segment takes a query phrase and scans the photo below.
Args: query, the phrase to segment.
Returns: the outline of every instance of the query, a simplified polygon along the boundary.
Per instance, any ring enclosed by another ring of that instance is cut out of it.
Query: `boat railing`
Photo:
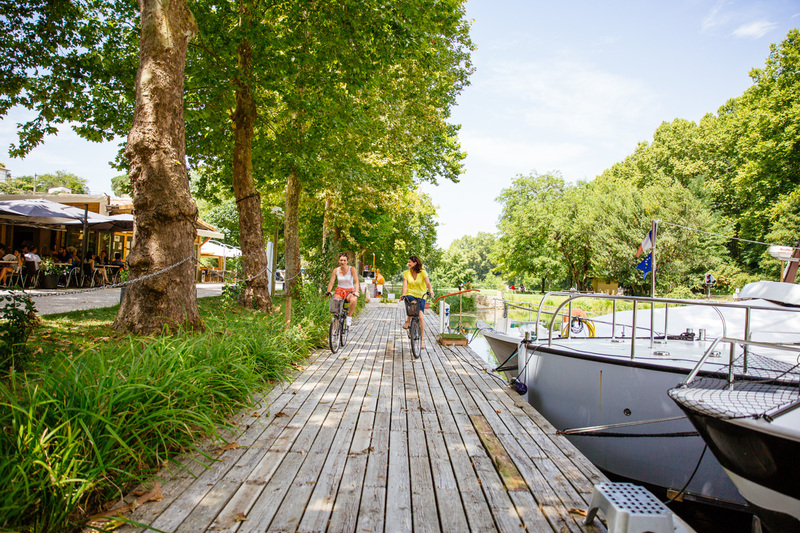
[[[742,309],[745,315],[744,326],[744,338],[750,340],[751,312],[760,310],[773,312],[780,311],[800,313],[800,308],[780,308],[734,302],[715,302],[700,300],[688,300],[684,299],[643,297],[594,293],[580,293],[561,291],[549,291],[541,300],[542,305],[550,297],[562,296],[566,298],[554,311],[537,312],[536,323],[541,319],[541,314],[552,314],[548,328],[548,346],[552,346],[553,338],[554,322],[560,314],[573,317],[573,302],[582,299],[589,299],[610,300],[612,304],[612,315],[611,336],[612,340],[616,338],[617,320],[617,302],[623,301],[632,303],[631,336],[631,345],[630,352],[632,360],[635,356],[637,335],[636,331],[641,328],[637,325],[637,313],[639,305],[648,305],[651,311],[650,316],[650,327],[640,329],[649,329],[650,346],[651,350],[655,342],[655,313],[656,305],[664,305],[664,337],[669,330],[669,306],[690,306],[709,307],[713,309],[719,317],[721,326],[722,337],[727,339],[727,325],[725,317],[719,308],[736,309]],[[570,328],[566,328],[566,337],[570,337]],[[746,358],[748,349],[746,344],[744,353]],[[561,313],[566,306],[567,312]]]
[[[499,302],[503,307],[503,319],[509,321],[509,309],[515,309],[519,311],[528,311],[529,315],[527,322],[516,320],[513,322],[517,323],[540,324],[541,315],[552,315],[557,318],[558,314],[556,306],[543,305],[544,299],[538,304],[528,304],[524,302],[518,302],[507,300],[503,298],[491,298],[497,303]],[[495,304],[495,313],[494,322],[495,326],[499,323],[496,315],[497,307]],[[590,312],[586,315],[596,316],[596,314]],[[533,320],[533,313],[536,313],[536,321]],[[504,329],[508,334],[508,325]],[[563,314],[565,318],[568,316]]]
[[[750,346],[772,350],[777,350],[798,353],[800,356],[800,345],[795,344],[791,345],[778,343],[768,343],[734,338],[720,337],[714,339],[692,370],[678,387],[686,388],[694,381],[709,358],[716,350],[717,346],[722,343],[726,343],[730,345],[729,359],[727,365],[727,381],[726,390],[733,390],[735,386],[737,357],[735,347],[739,346],[750,347]],[[800,407],[800,399],[796,399],[788,404],[769,411],[762,414],[768,420],[777,417],[786,412]],[[798,379],[798,368],[795,366],[784,372],[784,384],[800,388],[800,379]],[[745,376],[748,374],[746,350],[742,351],[746,354],[743,358],[742,372]],[[795,379],[786,381],[787,375]],[[772,380],[773,384],[777,380]]]

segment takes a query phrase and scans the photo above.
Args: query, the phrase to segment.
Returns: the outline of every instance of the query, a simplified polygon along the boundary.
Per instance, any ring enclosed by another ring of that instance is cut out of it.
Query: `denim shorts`
[[[406,299],[410,301],[413,300],[417,300],[419,303],[419,308],[420,312],[424,313],[425,305],[425,299],[423,298],[418,298],[408,295],[406,295]]]

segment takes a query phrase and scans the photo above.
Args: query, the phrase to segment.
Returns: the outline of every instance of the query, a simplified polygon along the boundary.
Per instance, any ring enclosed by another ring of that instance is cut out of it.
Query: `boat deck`
[[[354,322],[348,344],[337,355],[322,349],[291,382],[272,390],[258,408],[240,414],[236,421],[239,433],[231,437],[232,444],[208,451],[215,460],[209,469],[190,456],[183,460],[187,468],[169,476],[163,473],[162,500],[143,504],[128,518],[165,532],[230,531],[433,531],[527,531],[562,532],[603,531],[601,527],[581,525],[594,485],[607,479],[539,414],[498,379],[468,347],[442,347],[435,342],[439,317],[426,313],[426,350],[420,359],[412,361],[399,307],[370,304]],[[138,530],[129,524],[119,531]]]

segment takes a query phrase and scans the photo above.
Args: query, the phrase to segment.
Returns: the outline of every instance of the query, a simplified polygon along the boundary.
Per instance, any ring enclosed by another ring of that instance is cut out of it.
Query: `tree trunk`
[[[263,217],[261,209],[261,198],[253,180],[252,145],[257,109],[249,86],[243,80],[236,84],[236,109],[233,115],[234,135],[233,186],[238,209],[240,232],[240,240],[245,275],[247,279],[245,291],[240,301],[244,307],[254,307],[266,312],[272,312],[272,300],[269,293],[269,279],[263,232]],[[240,74],[245,80],[251,69],[252,50],[249,41],[245,40],[239,46],[239,60]]]
[[[330,225],[329,218],[330,220],[331,199],[331,195],[330,191],[325,191],[325,199],[323,215],[322,238],[322,250],[326,249],[327,240],[330,229],[329,227]]]
[[[302,286],[300,254],[299,249],[299,204],[302,186],[296,171],[292,171],[287,181],[285,213],[285,226],[284,230],[285,244],[285,256],[286,270],[285,295],[295,297],[300,296],[300,287]]]
[[[136,279],[180,263],[177,267],[142,281],[133,283],[126,292],[114,327],[119,330],[140,334],[148,334],[165,331],[167,325],[173,333],[179,326],[200,330],[203,325],[198,312],[194,275],[194,244],[198,211],[190,193],[185,162],[185,132],[183,104],[185,58],[188,42],[197,32],[197,26],[185,0],[139,0],[141,16],[140,58],[136,81],[136,100],[133,121],[126,147],[133,193],[134,229],[132,250],[128,257],[131,279]]]

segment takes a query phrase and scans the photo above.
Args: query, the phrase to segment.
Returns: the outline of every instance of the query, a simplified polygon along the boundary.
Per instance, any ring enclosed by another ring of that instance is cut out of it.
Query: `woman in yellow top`
[[[425,306],[425,298],[426,287],[432,299],[434,294],[427,272],[423,270],[422,263],[418,256],[412,255],[408,261],[409,270],[405,271],[403,275],[402,298],[408,299],[413,298],[419,300],[419,312],[421,336],[421,341],[420,345],[421,349],[425,349],[424,330],[424,319],[423,315]],[[410,324],[410,317],[407,317],[406,321],[402,328],[408,329]]]

